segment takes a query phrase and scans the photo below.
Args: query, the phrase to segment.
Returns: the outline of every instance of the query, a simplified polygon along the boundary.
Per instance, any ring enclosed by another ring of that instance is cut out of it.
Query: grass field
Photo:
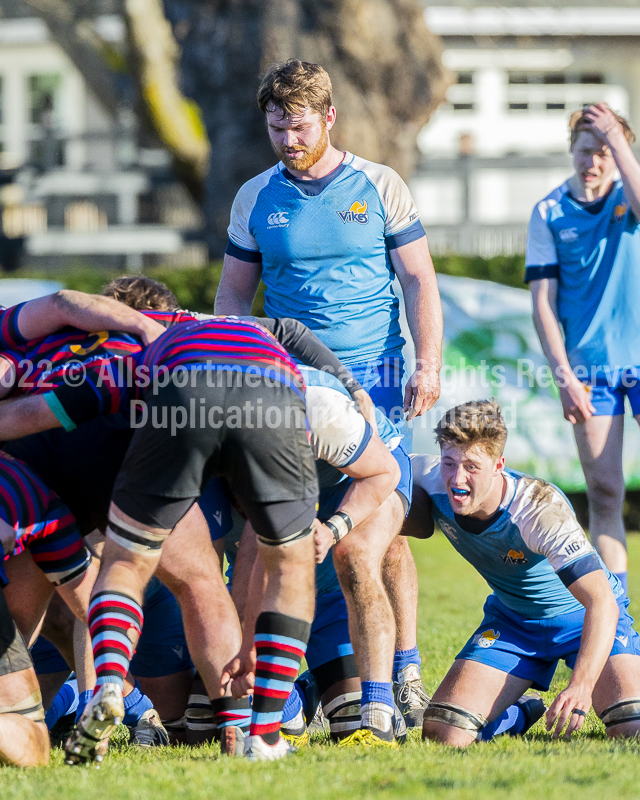
[[[640,742],[608,743],[601,724],[591,713],[583,730],[570,742],[552,742],[539,723],[523,740],[500,739],[459,752],[441,746],[421,744],[416,735],[398,752],[371,750],[340,750],[319,740],[286,761],[273,764],[249,764],[239,760],[221,759],[217,747],[181,748],[139,753],[124,745],[112,748],[101,769],[64,767],[61,751],[53,751],[51,767],[38,770],[0,769],[0,799],[35,798],[42,800],[136,800],[224,798],[230,800],[326,800],[378,798],[442,798],[468,800],[515,798],[523,800],[574,800],[640,798]],[[487,592],[484,582],[453,550],[441,534],[429,541],[415,543],[414,550],[421,580],[419,639],[426,688],[431,694],[448,668],[454,655],[480,621],[482,604]],[[630,543],[631,580],[630,597],[640,599],[640,536],[631,536]],[[568,671],[559,668],[552,690],[558,691],[567,680]]]

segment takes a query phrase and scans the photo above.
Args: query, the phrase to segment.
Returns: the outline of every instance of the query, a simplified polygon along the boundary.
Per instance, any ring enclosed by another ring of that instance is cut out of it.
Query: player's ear
[[[504,455],[501,455],[499,459],[497,461],[495,466],[496,472],[501,472],[504,470],[505,464],[505,459]]]
[[[337,114],[335,106],[331,106],[328,111],[325,121],[327,130],[331,129],[335,123]]]

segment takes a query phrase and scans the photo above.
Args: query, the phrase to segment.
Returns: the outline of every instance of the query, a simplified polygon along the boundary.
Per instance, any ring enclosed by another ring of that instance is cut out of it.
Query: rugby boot
[[[547,708],[540,694],[534,691],[530,691],[519,699],[516,703],[521,710],[525,718],[525,725],[518,735],[522,735],[528,731],[546,712]]]
[[[117,684],[105,683],[100,686],[87,705],[74,731],[67,741],[65,747],[65,763],[72,765],[95,762],[99,765],[102,760],[107,749],[109,737],[121,723],[124,716],[124,705],[121,687]]]
[[[231,757],[240,757],[244,755],[247,737],[242,729],[238,726],[227,726],[219,729],[219,734],[221,754]]]
[[[407,736],[407,725],[404,718],[397,705],[394,703],[394,711],[392,719],[393,730],[395,738],[399,744],[404,744]]]
[[[162,723],[156,710],[152,708],[147,710],[140,718],[132,733],[132,744],[145,748],[169,746],[170,742],[168,733]]]
[[[264,761],[273,761],[282,759],[296,752],[296,748],[288,742],[282,735],[274,745],[267,744],[261,736],[257,735],[247,737],[245,741],[244,757],[248,760],[253,762]]]
[[[362,728],[355,731],[352,734],[338,742],[338,747],[354,747],[358,746],[377,747],[398,748],[398,744],[395,738],[388,740],[382,737],[371,730]]]
[[[403,717],[408,728],[422,728],[424,712],[430,701],[423,686],[418,666],[414,664],[410,664],[398,673],[398,679],[393,684],[394,699]]]

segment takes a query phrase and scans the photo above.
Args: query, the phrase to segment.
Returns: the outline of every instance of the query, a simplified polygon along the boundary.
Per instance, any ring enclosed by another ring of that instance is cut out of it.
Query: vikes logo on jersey
[[[337,212],[343,222],[343,223],[354,222],[361,224],[367,224],[369,220],[366,200],[362,203],[355,201],[351,206],[348,211],[339,211]]]
[[[616,205],[614,209],[613,222],[621,221],[624,217],[627,211],[627,203],[622,203],[617,205]]]
[[[523,551],[510,550],[506,555],[500,554],[500,556],[504,563],[512,565],[517,564],[524,564],[528,563],[528,559],[524,555]]]

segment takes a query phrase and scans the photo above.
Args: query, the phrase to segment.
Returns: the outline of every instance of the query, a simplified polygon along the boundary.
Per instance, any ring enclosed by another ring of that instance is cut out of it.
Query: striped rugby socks
[[[119,592],[101,591],[93,598],[89,606],[88,623],[92,641],[93,653],[97,677],[96,690],[103,684],[108,683],[118,684],[123,690],[125,677],[139,637],[143,622],[143,610],[136,601],[127,595]]]
[[[299,670],[300,663],[305,654],[311,627],[308,622],[276,612],[262,612],[256,621],[255,643],[257,658],[250,735],[259,735],[267,744],[274,745],[279,739],[283,709]]]

